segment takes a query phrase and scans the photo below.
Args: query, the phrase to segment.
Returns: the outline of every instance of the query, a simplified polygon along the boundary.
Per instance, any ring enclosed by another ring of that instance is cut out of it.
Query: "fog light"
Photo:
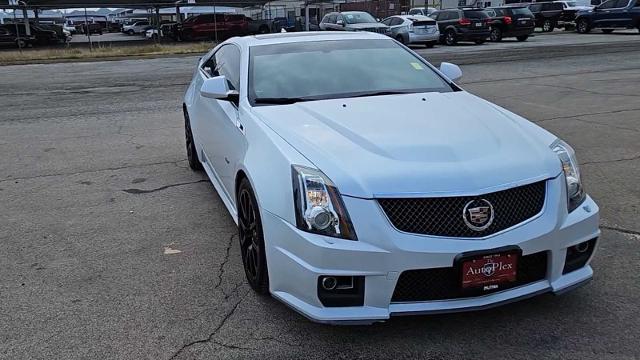
[[[579,269],[585,267],[594,250],[597,238],[592,239],[567,248],[567,250],[563,272],[565,274]]]
[[[328,307],[364,306],[364,296],[365,276],[331,276],[327,275],[318,277],[318,286],[317,284],[318,297],[323,306]]]
[[[328,290],[333,290],[336,288],[337,282],[336,278],[334,277],[324,277],[321,282],[323,289]]]
[[[584,242],[574,246],[575,250],[579,253],[584,253],[588,251],[589,249],[589,242]]]

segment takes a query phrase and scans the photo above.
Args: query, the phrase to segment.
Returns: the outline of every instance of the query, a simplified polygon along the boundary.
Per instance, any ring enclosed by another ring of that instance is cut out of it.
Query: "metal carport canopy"
[[[149,8],[153,7],[188,6],[215,6],[246,7],[260,5],[264,5],[269,0],[230,0],[200,1],[196,0],[195,3],[184,0],[180,1],[172,0],[23,0],[29,8],[53,8],[57,9],[64,8],[97,8],[104,7]],[[17,8],[20,6],[15,6],[13,1],[0,0],[0,8]],[[6,7],[1,3],[6,2]]]

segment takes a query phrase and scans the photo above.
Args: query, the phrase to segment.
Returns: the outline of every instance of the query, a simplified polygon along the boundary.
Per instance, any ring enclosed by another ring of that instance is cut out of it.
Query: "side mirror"
[[[225,76],[217,76],[205,80],[200,88],[200,92],[202,96],[209,98],[221,100],[232,100],[237,97],[238,93],[235,91],[229,90],[227,81]]]
[[[338,20],[337,19],[336,24],[341,26],[345,26],[344,21],[342,20]]]
[[[456,65],[451,63],[443,62],[442,62],[440,66],[440,72],[441,72],[448,78],[452,81],[456,81],[462,78],[462,71],[459,66]]]

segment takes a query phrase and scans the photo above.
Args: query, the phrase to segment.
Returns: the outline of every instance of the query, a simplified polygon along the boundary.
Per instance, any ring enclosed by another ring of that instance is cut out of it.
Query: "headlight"
[[[574,150],[564,141],[557,139],[550,147],[558,156],[561,162],[566,182],[567,194],[568,212],[571,212],[575,209],[585,200],[586,196],[581,181],[579,169]]]
[[[351,240],[357,240],[354,229],[339,192],[330,179],[319,170],[293,165],[292,170],[293,192],[297,227],[304,231]]]

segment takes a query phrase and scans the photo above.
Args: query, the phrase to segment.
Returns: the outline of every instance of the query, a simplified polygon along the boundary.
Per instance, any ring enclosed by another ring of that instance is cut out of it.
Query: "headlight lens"
[[[568,200],[568,212],[572,212],[574,210],[585,200],[586,196],[581,180],[578,163],[574,151],[568,144],[558,138],[550,147],[558,156],[561,162],[563,171],[565,176]]]
[[[357,240],[354,229],[339,192],[330,179],[319,170],[295,165],[292,168],[293,193],[297,227],[304,231],[351,240]]]

